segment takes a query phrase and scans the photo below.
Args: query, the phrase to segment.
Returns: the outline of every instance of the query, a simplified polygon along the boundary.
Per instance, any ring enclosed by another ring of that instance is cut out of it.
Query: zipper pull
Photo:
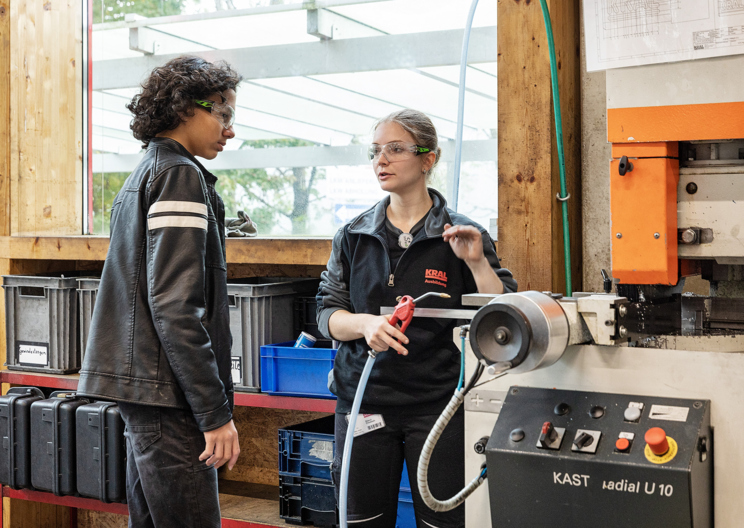
[[[388,285],[389,287],[393,287],[394,285],[394,274],[390,274],[389,277]]]

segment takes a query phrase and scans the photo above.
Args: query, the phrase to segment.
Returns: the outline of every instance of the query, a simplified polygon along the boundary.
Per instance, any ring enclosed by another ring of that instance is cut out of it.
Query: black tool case
[[[47,399],[34,402],[31,406],[31,479],[33,487],[39,490],[50,491],[57,495],[76,495],[76,409],[81,406],[89,403],[88,399],[77,397],[74,392],[56,391]]]
[[[42,391],[35,387],[14,387],[9,389],[6,395],[0,396],[0,436],[2,436],[2,451],[0,451],[0,483],[17,489],[31,487],[30,416],[30,407],[33,402],[44,399]]]
[[[77,491],[82,496],[94,498],[106,502],[126,502],[126,449],[124,433],[124,424],[117,404],[112,402],[94,402],[77,407],[76,412],[77,460]]]

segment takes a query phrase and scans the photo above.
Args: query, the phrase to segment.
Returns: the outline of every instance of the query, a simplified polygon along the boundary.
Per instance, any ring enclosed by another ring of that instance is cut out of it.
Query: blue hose
[[[458,105],[456,137],[454,160],[454,169],[452,201],[454,210],[458,211],[459,187],[462,143],[464,116],[464,107],[466,76],[468,49],[472,24],[478,1],[474,0],[471,5],[466,24],[463,40],[460,68],[459,86],[458,95]]]
[[[362,372],[355,396],[349,418],[343,453],[341,471],[341,477],[339,495],[339,510],[340,524],[341,528],[348,528],[348,522],[347,518],[348,510],[347,504],[348,494],[349,467],[356,423],[364,393],[376,356],[371,350],[364,368]]]
[[[465,338],[464,334],[461,338],[461,351],[460,372],[459,379],[457,388],[455,392],[459,392],[462,388],[464,381],[465,357]]]

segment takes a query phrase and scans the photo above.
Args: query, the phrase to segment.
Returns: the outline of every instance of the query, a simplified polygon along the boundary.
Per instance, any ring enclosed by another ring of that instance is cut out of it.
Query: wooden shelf
[[[310,411],[331,413],[335,411],[336,399],[309,398],[281,396],[274,396],[269,394],[255,393],[235,392],[234,400],[236,406],[257,407],[280,409]],[[76,390],[79,378],[78,374],[63,375],[3,370],[0,373],[0,383],[7,383],[16,385],[45,387],[66,390]]]
[[[318,238],[228,238],[226,250],[228,263],[239,264],[308,265],[326,265],[331,251],[332,240],[326,237]],[[22,236],[1,236],[0,241],[0,258],[10,259],[92,261],[101,261],[105,260],[109,245],[109,238],[96,236],[44,237]]]
[[[279,516],[278,489],[273,486],[245,485],[254,488],[264,488],[255,496],[220,493],[220,506],[222,517],[222,528],[283,528],[287,526],[284,520]],[[2,491],[3,497],[64,506],[80,509],[104,512],[124,515],[128,515],[128,509],[126,504],[116,503],[106,503],[93,499],[65,496],[57,496],[51,493],[28,490],[16,490],[3,486]],[[267,489],[271,491],[272,498],[266,493]]]

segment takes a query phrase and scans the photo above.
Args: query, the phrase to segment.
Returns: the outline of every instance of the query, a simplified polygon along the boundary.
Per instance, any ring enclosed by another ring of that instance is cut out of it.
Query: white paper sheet
[[[744,53],[744,0],[583,0],[585,36],[588,72],[615,68],[738,54]]]

